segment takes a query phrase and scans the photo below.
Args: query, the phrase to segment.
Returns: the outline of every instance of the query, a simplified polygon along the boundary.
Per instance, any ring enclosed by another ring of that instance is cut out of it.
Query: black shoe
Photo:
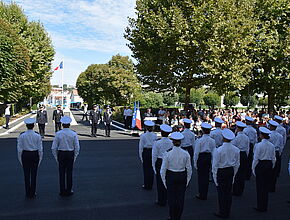
[[[214,213],[214,217],[215,216],[219,218],[226,219],[230,216],[226,216],[219,213]]]
[[[66,196],[66,193],[65,192],[61,192],[60,191],[59,196],[64,197]]]
[[[67,192],[66,195],[67,197],[68,195],[68,197],[73,195],[74,193],[72,190],[71,192]]]
[[[207,198],[204,198],[199,195],[197,195],[194,197],[200,200],[207,200]]]
[[[290,203],[290,200],[288,200],[287,203]]]
[[[242,196],[242,194],[234,193],[232,193],[233,196],[240,197]]]
[[[263,210],[255,207],[253,209],[257,211],[258,212],[267,212],[267,210]]]

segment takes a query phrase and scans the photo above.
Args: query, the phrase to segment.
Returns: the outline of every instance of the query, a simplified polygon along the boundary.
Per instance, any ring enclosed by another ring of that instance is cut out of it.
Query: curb
[[[30,115],[34,115],[31,113],[29,113],[25,115],[20,117],[21,118],[17,118],[17,119],[10,122],[9,123],[8,125],[11,125],[15,123],[20,120],[21,120],[26,117]],[[0,128],[0,130],[4,128],[2,125]]]
[[[24,121],[22,121],[22,122],[11,128],[5,132],[0,134],[0,136],[8,135],[10,133],[14,131],[20,127],[24,125]],[[37,117],[36,116],[36,114],[31,117],[33,118]],[[16,120],[19,120],[25,118],[23,117],[20,118]],[[28,113],[25,117],[29,115]]]

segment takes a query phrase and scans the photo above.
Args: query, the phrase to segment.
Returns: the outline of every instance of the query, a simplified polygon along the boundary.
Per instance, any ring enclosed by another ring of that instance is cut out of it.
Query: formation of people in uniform
[[[101,108],[97,105],[93,105],[92,110],[88,111],[88,106],[86,103],[84,106],[84,111],[83,115],[82,120],[89,121],[91,128],[91,137],[97,137],[97,132],[101,122],[103,122],[105,129],[105,135],[106,137],[110,137],[111,126],[113,121],[113,115],[112,110],[110,106],[106,106],[105,110],[99,109]],[[36,122],[38,126],[39,130],[39,133],[43,139],[45,136],[45,130],[46,126],[48,123],[48,114],[46,110],[44,105],[40,105],[38,110],[36,114]],[[64,115],[64,111],[62,109],[62,108],[59,104],[53,112],[52,116],[52,120],[54,124],[55,132],[61,131],[62,127],[61,119]]]
[[[209,184],[212,178],[217,189],[218,201],[218,212],[214,213],[215,216],[224,219],[229,218],[230,216],[232,201],[232,196],[242,196],[245,189],[245,182],[254,176],[256,180],[257,204],[254,209],[259,212],[266,212],[268,209],[268,194],[275,191],[277,179],[279,176],[281,168],[281,157],[287,138],[286,133],[286,129],[281,125],[283,118],[277,115],[273,119],[268,121],[266,126],[259,127],[258,132],[253,126],[254,118],[246,116],[244,122],[238,120],[235,124],[235,130],[223,127],[224,122],[222,118],[218,117],[214,118],[214,127],[210,124],[206,122],[201,123],[202,135],[198,138],[190,129],[190,125],[194,122],[186,117],[182,121],[184,127],[184,131],[174,131],[172,127],[167,124],[160,125],[161,137],[159,140],[154,132],[155,123],[152,121],[144,121],[145,131],[140,137],[139,146],[139,155],[143,168],[144,184],[141,186],[146,190],[152,190],[154,179],[154,173],[156,178],[157,199],[155,203],[160,206],[169,206],[169,220],[177,220],[181,219],[184,205],[184,199],[187,187],[192,175],[192,166],[197,170],[197,176],[198,192],[195,198],[201,200],[207,200]],[[289,176],[290,174],[290,163],[289,165]]]
[[[200,200],[207,200],[209,185],[211,178],[217,188],[218,202],[218,212],[214,213],[215,216],[224,219],[229,218],[231,212],[232,196],[242,196],[245,189],[245,182],[255,175],[257,204],[255,210],[259,212],[267,212],[269,205],[268,194],[276,191],[276,183],[281,170],[281,157],[287,138],[285,128],[281,125],[283,118],[277,115],[267,122],[267,126],[261,126],[257,131],[253,126],[254,119],[247,115],[244,121],[236,121],[234,133],[231,129],[223,128],[224,120],[219,117],[214,117],[214,126],[206,122],[201,123],[202,134],[199,138],[190,129],[193,121],[185,117],[182,121],[184,126],[184,131],[176,131],[167,124],[160,125],[161,135],[160,140],[154,130],[155,123],[151,121],[144,121],[145,131],[140,137],[138,154],[142,164],[144,180],[142,187],[145,190],[152,190],[156,178],[157,197],[156,204],[160,206],[169,206],[169,220],[181,220],[183,210],[186,190],[192,177],[193,167],[197,172],[197,178],[198,192],[195,197]],[[29,118],[25,120],[27,130],[19,135],[17,144],[18,160],[23,168],[26,198],[36,198],[37,172],[43,157],[42,137],[44,136],[47,119],[47,112],[41,107],[37,113],[37,119]],[[73,167],[80,151],[80,146],[77,133],[70,129],[72,119],[64,115],[62,110],[58,108],[53,113],[56,133],[51,148],[52,154],[58,164],[59,174],[59,195],[64,197],[73,195]],[[103,114],[95,104],[89,116],[93,137],[97,132],[97,125],[103,120],[106,127],[106,136],[110,137],[110,126],[112,122],[112,111],[108,106]],[[36,123],[38,123],[40,134],[33,130]]]

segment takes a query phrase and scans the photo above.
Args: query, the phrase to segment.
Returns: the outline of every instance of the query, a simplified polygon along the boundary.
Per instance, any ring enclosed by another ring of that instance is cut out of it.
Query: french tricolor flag
[[[53,70],[55,71],[59,69],[63,69],[63,61],[60,61],[62,62],[58,65],[60,66],[58,66]]]
[[[140,107],[140,103],[138,102],[134,102],[134,111],[132,123],[132,128],[138,127],[137,128],[140,130],[142,130],[141,118]]]
[[[140,130],[142,130],[141,119],[141,115],[139,107],[137,107],[136,118],[136,127]]]

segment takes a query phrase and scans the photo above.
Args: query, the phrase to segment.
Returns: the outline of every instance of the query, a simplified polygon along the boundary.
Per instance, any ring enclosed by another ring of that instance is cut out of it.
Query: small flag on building
[[[60,66],[58,66],[53,70],[55,71],[59,69],[63,69],[63,61],[60,61],[62,62],[58,65]]]

